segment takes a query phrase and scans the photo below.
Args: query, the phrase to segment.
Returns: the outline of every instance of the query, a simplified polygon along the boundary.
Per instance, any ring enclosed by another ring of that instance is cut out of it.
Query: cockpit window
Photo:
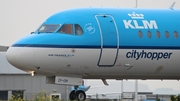
[[[82,35],[83,33],[82,27],[78,24],[65,24],[60,28],[61,29],[57,31],[60,33],[68,34],[75,35]]]
[[[73,28],[72,24],[64,24],[58,32],[61,33],[69,34],[73,34]]]
[[[76,24],[74,24],[75,28],[75,34],[78,35],[82,35],[83,33],[83,31],[80,25]]]
[[[42,25],[38,31],[39,32],[51,33],[55,32],[60,25],[56,24],[53,25],[49,24],[46,24]]]

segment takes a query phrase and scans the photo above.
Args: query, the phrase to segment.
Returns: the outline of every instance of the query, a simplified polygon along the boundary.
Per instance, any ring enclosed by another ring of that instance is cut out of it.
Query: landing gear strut
[[[69,95],[69,99],[72,101],[72,100],[85,101],[86,97],[86,96],[85,92],[81,90],[77,90],[78,86],[74,86],[75,90],[72,90]]]

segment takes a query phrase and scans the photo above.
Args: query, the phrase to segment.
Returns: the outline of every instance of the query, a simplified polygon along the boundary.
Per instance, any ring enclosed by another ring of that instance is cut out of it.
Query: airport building
[[[13,96],[11,95],[17,96],[21,96],[21,98],[30,99],[34,98],[34,97],[40,93],[42,93],[46,92],[46,94],[50,96],[57,95],[62,99],[66,99],[65,100],[69,98],[70,87],[65,85],[58,85],[50,84],[46,84],[46,77],[41,75],[36,75],[32,76],[28,73],[20,70],[16,68],[7,62],[5,52],[0,52],[0,101],[3,100],[7,100],[11,98]]]

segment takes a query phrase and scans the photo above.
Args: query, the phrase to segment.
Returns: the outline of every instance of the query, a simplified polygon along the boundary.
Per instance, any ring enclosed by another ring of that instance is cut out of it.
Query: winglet
[[[173,10],[173,8],[176,2],[173,2],[169,8],[169,9]]]

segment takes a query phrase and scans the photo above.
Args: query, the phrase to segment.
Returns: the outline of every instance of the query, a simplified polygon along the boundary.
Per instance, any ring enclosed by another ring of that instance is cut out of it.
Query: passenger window
[[[152,36],[151,32],[149,31],[148,30],[147,35],[150,39]]]
[[[143,35],[142,33],[143,32],[139,30],[138,33],[138,35],[141,39]]]
[[[61,33],[69,34],[73,34],[72,24],[64,24],[58,32]]]
[[[156,33],[156,37],[159,38],[160,38],[160,32],[158,30]]]
[[[178,32],[176,31],[174,31],[174,37],[177,38],[178,38]]]
[[[75,35],[82,35],[83,33],[83,31],[80,25],[76,24],[74,25],[75,27]]]
[[[166,38],[169,38],[170,36],[168,31],[165,31],[165,34]]]

